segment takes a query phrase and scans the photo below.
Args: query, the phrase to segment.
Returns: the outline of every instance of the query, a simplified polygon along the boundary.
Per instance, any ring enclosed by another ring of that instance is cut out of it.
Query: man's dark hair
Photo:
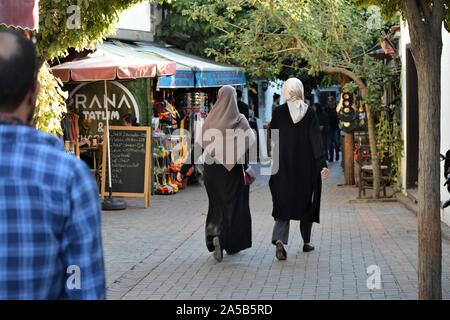
[[[16,31],[4,30],[0,30],[0,112],[12,113],[16,110],[29,91],[35,84],[38,69],[37,64],[36,52],[34,44],[21,33]]]
[[[236,90],[238,100],[240,100],[242,98],[243,94],[242,90]]]

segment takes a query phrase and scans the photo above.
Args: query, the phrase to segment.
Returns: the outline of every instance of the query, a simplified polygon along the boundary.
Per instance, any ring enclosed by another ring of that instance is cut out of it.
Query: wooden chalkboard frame
[[[113,192],[112,195],[117,197],[140,198],[144,198],[145,209],[146,208],[150,207],[151,202],[151,198],[149,185],[150,181],[149,179],[151,167],[151,127],[139,127],[117,126],[110,126],[108,130],[121,131],[139,131],[146,132],[147,139],[146,140],[145,152],[144,193],[133,193]],[[108,140],[108,133],[107,128],[105,128],[103,148],[102,167],[102,176],[101,193],[102,199],[109,195],[109,191],[106,191],[106,186],[108,182],[104,180],[106,180],[106,172],[108,156],[107,148]]]

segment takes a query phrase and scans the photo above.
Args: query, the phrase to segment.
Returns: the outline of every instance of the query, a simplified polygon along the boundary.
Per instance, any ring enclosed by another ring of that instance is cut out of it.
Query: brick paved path
[[[325,182],[321,217],[322,223],[314,225],[312,241],[317,250],[309,254],[301,251],[301,238],[297,222],[292,222],[287,261],[281,262],[274,257],[274,247],[270,244],[273,221],[271,214],[271,199],[266,178],[260,178],[252,188],[251,203],[253,226],[253,247],[234,256],[225,255],[223,263],[217,263],[206,249],[204,241],[204,224],[207,207],[207,200],[203,188],[192,186],[175,196],[158,196],[153,198],[152,207],[146,210],[140,207],[140,202],[130,201],[134,205],[124,212],[103,212],[104,243],[109,299],[321,299],[417,299],[416,265],[417,261],[417,239],[416,216],[398,203],[350,203],[349,199],[356,199],[357,189],[337,186],[342,180],[342,173],[337,163],[331,167],[331,178]],[[450,241],[443,239],[443,297],[450,300]],[[367,288],[367,266],[376,265],[380,267],[382,278],[382,290],[371,290]]]

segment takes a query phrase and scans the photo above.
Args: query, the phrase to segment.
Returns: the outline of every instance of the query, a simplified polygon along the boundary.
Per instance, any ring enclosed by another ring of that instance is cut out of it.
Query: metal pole
[[[104,98],[104,107],[106,111],[107,115],[106,120],[106,126],[107,134],[106,132],[107,146],[108,167],[109,183],[109,195],[108,199],[104,200],[102,204],[102,210],[124,210],[127,208],[127,204],[124,200],[112,198],[112,183],[111,154],[110,145],[109,122],[108,102],[107,93],[107,82],[108,81],[104,80],[104,87],[105,91]]]
[[[107,138],[107,142],[108,162],[108,170],[109,186],[109,190],[110,196],[111,198],[112,192],[112,187],[111,166],[110,146],[109,125],[109,114],[108,110],[107,89],[107,82],[108,81],[104,80],[104,91],[105,89],[104,98],[104,104],[106,111],[106,122]]]

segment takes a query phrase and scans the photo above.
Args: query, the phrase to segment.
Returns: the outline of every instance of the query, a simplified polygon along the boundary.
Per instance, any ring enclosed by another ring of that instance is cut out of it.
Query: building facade
[[[418,84],[417,73],[410,49],[410,39],[408,27],[406,22],[402,22],[401,27],[401,37],[399,49],[402,63],[402,74],[401,78],[402,92],[402,131],[404,143],[404,156],[402,160],[402,187],[403,193],[413,199],[417,199],[418,164],[419,154],[419,119],[418,112],[419,108],[418,97]],[[441,80],[442,89],[441,94],[441,153],[444,154],[450,149],[450,49],[450,34],[443,27],[443,46]],[[441,202],[447,201],[450,197],[450,195],[444,185],[444,171],[442,163],[441,168]],[[446,224],[450,225],[450,209],[442,210],[442,219]]]

